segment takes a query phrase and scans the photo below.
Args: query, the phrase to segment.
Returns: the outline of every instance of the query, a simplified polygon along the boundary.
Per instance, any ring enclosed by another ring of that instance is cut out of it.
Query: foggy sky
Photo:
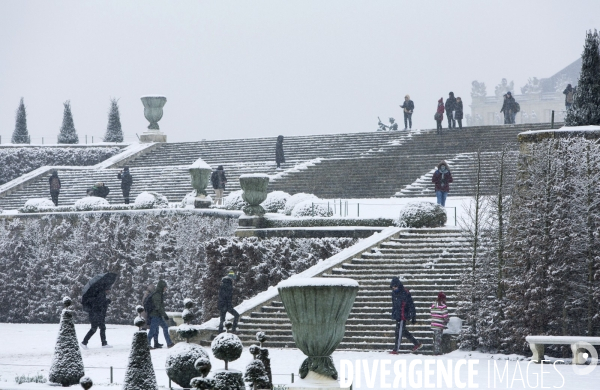
[[[97,141],[105,134],[110,97],[118,98],[126,141],[132,141],[147,128],[140,96],[158,93],[167,97],[163,119],[158,123],[170,141],[370,131],[377,128],[377,117],[403,119],[399,105],[407,92],[415,102],[412,128],[433,128],[437,100],[452,91],[465,102],[465,114],[469,114],[471,80],[485,81],[489,96],[503,77],[515,81],[516,94],[530,77],[549,77],[581,56],[586,30],[599,27],[600,1],[529,1],[345,1],[162,1],[0,0],[0,133],[3,145],[9,141],[15,125],[15,114],[20,98],[24,97],[28,115],[28,128],[34,142],[55,142],[62,120],[63,102],[70,99],[76,128],[82,143],[85,134]]]

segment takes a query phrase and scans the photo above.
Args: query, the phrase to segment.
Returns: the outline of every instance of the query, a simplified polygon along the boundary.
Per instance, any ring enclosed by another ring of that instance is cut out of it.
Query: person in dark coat
[[[407,93],[407,95],[405,95],[405,100],[401,106],[399,107],[403,108],[404,120],[405,127],[404,130],[407,130],[407,128],[412,128],[412,116],[414,109],[414,103],[411,99],[410,101],[410,97]]]
[[[519,111],[519,109],[518,105],[511,92],[510,91],[506,93],[507,97],[507,105],[510,115],[510,124],[515,124],[515,121],[516,115]]]
[[[239,314],[234,308],[232,303],[233,287],[233,280],[228,276],[222,278],[222,282],[220,288],[218,298],[218,307],[220,314],[219,333],[223,332],[223,326],[226,316],[228,312],[234,316],[234,320],[232,328],[233,333],[236,330],[239,318]]]
[[[449,97],[446,101],[445,105],[445,109],[448,121],[448,129],[456,128],[456,123],[454,119],[453,113],[456,109],[456,104],[457,102],[453,92],[449,92]]]
[[[285,160],[283,146],[283,141],[284,137],[280,134],[277,138],[276,149],[276,160],[277,168],[280,169],[280,164],[285,163]]]
[[[129,196],[131,187],[133,183],[133,179],[131,173],[130,175],[129,167],[125,166],[122,171],[118,173],[117,177],[121,180],[121,187],[124,199],[124,204],[129,204],[130,202]]]
[[[441,135],[442,131],[442,125],[444,110],[445,110],[444,105],[443,98],[439,98],[437,108],[434,118],[436,120],[437,128],[437,133]]]
[[[49,179],[49,183],[51,199],[55,206],[58,206],[58,197],[60,192],[61,184],[61,183],[56,170],[53,170],[51,175]]]
[[[511,116],[508,103],[508,98],[507,94],[504,94],[503,97],[504,98],[502,107],[500,111],[504,116],[504,124],[510,124],[511,119]]]
[[[566,88],[563,92],[564,95],[565,93],[565,105],[567,111],[572,105],[574,100],[575,87],[574,89],[569,83]]]
[[[100,331],[100,336],[103,349],[104,348],[113,348],[106,342],[106,329],[105,320],[107,309],[111,301],[106,295],[110,290],[100,291],[97,295],[87,298],[82,302],[84,310],[88,311],[91,327],[81,343],[82,348],[87,349],[87,345],[90,339],[96,332],[99,327]]]
[[[106,186],[105,186],[103,182],[97,182],[91,189],[89,192],[90,195],[93,196],[97,197],[106,198],[110,191],[110,189]]]
[[[171,340],[169,335],[167,322],[169,318],[164,308],[164,293],[166,292],[167,286],[166,282],[160,279],[157,284],[156,289],[152,294],[151,298],[152,302],[152,311],[148,313],[150,320],[150,330],[148,334],[148,342],[151,349],[157,348],[161,348],[163,345],[158,343],[159,325],[163,330],[164,337],[168,348],[170,348],[175,345]],[[154,337],[155,343],[154,347],[150,346],[151,341]]]
[[[416,323],[416,312],[415,305],[409,290],[405,288],[398,277],[393,277],[391,283],[390,283],[392,303],[392,319],[396,321],[394,349],[389,353],[397,355],[400,348],[402,336],[406,338],[413,343],[414,346],[412,352],[419,350],[423,346],[406,328],[406,322],[411,321],[413,325]]]
[[[435,189],[438,205],[445,206],[447,196],[450,189],[449,184],[453,182],[452,176],[445,161],[443,161],[438,164],[437,169],[433,174],[432,181],[435,185]]]
[[[458,123],[459,127],[459,129],[462,129],[462,121],[464,113],[463,112],[463,103],[461,98],[457,97],[456,99],[456,103],[455,118]]]
[[[213,188],[215,192],[215,199],[216,197],[215,204],[218,205],[223,205],[223,194],[227,181],[227,179],[225,175],[223,166],[219,164],[217,170],[213,171],[211,177],[211,181]]]

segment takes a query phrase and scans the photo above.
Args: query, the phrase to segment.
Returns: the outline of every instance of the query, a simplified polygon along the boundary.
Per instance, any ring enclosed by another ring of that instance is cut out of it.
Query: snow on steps
[[[356,279],[361,287],[346,325],[346,333],[339,348],[377,350],[393,348],[394,324],[389,313],[391,304],[389,285],[392,276],[398,275],[411,291],[417,308],[417,325],[409,325],[410,331],[425,344],[424,353],[431,353],[432,333],[429,326],[429,308],[439,291],[444,291],[448,298],[450,312],[453,313],[459,279],[464,260],[468,259],[468,245],[457,229],[404,229],[390,228],[369,238],[295,277],[309,277],[318,276],[335,278],[344,277]],[[265,331],[270,335],[269,347],[295,347],[291,331],[291,325],[274,286],[235,308],[241,315],[238,334],[246,346],[256,342],[254,336],[257,331]],[[218,319],[214,318],[201,326],[206,346],[214,336]],[[415,258],[413,254],[403,251],[405,240],[412,247],[420,245],[428,251],[426,257]],[[452,255],[452,261],[447,263],[442,260],[447,248],[439,243],[448,243],[448,247],[460,249]],[[391,246],[396,250],[395,257],[384,257],[381,253],[384,247]],[[407,350],[413,345],[403,344],[402,348]]]

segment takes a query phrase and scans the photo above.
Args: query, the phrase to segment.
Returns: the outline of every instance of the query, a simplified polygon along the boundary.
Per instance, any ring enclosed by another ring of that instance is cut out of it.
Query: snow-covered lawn
[[[395,362],[401,361],[396,366],[399,370],[405,363],[407,388],[434,388],[447,389],[444,379],[437,388],[438,363],[448,367],[450,360],[454,364],[452,372],[459,365],[459,379],[452,378],[453,388],[457,388],[463,383],[468,387],[468,368],[470,360],[477,373],[473,375],[473,384],[479,384],[478,388],[542,388],[540,372],[543,368],[543,388],[584,389],[597,389],[600,382],[600,367],[596,367],[590,374],[580,376],[575,373],[572,366],[563,364],[547,365],[528,364],[528,360],[518,356],[495,355],[457,351],[438,358],[422,355],[390,355],[384,352],[354,352],[338,351],[332,355],[339,372],[343,360],[349,361],[355,368],[358,359],[361,369],[361,386],[354,385],[353,389],[365,389],[402,388],[393,386]],[[47,377],[59,324],[0,324],[0,389],[23,389],[46,388],[49,384],[15,384],[15,376],[24,374],[32,376],[39,373]],[[95,381],[94,389],[112,389],[122,384],[128,357],[132,335],[136,328],[132,326],[108,325],[107,338],[113,349],[101,349],[98,333],[89,342],[89,349],[82,352],[86,373]],[[289,383],[292,371],[296,373],[305,356],[297,349],[273,349],[270,353],[275,384]],[[151,351],[158,383],[163,388],[168,387],[169,382],[164,369],[168,349]],[[252,358],[246,347],[240,360],[230,363],[230,368],[243,370]],[[364,372],[364,365],[371,370],[377,364],[373,386],[367,386],[367,380],[372,378]],[[78,338],[82,339],[89,326],[82,324],[76,326]],[[214,369],[222,367],[223,362],[215,359],[207,348]],[[110,385],[110,366],[114,369],[114,385]],[[387,372],[386,381],[382,384],[382,364]],[[428,370],[434,370],[431,376],[424,375]],[[425,379],[434,387],[426,387]],[[494,365],[499,372],[494,376]],[[416,380],[411,387],[411,379]],[[407,375],[412,371],[414,376]],[[464,364],[459,364],[465,358]]]

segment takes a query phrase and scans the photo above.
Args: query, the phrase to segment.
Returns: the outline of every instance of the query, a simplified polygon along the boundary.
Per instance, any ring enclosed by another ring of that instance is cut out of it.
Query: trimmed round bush
[[[261,205],[267,212],[272,213],[276,213],[279,211],[284,209],[287,202],[291,195],[283,191],[274,191],[267,194],[267,198]]]
[[[304,201],[297,204],[292,211],[291,216],[296,217],[309,217],[313,216],[318,217],[329,217],[333,216],[333,209],[329,208],[325,205],[317,203],[315,203],[315,200],[307,200],[309,201]]]
[[[27,200],[25,204],[19,211],[29,213],[35,212],[39,212],[46,209],[55,207],[54,203],[50,200],[45,198],[36,198]]]
[[[227,196],[223,199],[223,207],[227,210],[240,210],[248,204],[242,199],[243,190],[239,190],[232,192]]]
[[[165,208],[169,207],[168,206],[168,200],[165,196],[160,194],[156,192],[150,192],[144,191],[137,196],[134,203],[134,207],[137,209]]]
[[[221,333],[212,340],[211,347],[212,351],[215,358],[228,362],[237,360],[241,355],[243,350],[243,346],[241,340],[235,335],[231,333]]]
[[[289,215],[291,215],[294,208],[297,204],[303,202],[311,200],[312,201],[317,201],[318,199],[319,198],[312,194],[303,193],[299,193],[294,195],[293,195],[288,199],[284,208],[284,214]]]
[[[208,360],[209,358],[203,348],[196,344],[190,343],[178,343],[169,350],[165,365],[168,377],[174,382],[183,388],[189,388],[191,379],[204,375],[203,373],[196,368],[195,363],[199,358],[204,358]]]
[[[89,196],[91,197],[85,197],[76,201],[74,205],[76,211],[88,211],[99,210],[110,207],[109,203],[106,199],[99,197]]]
[[[445,209],[440,205],[430,202],[409,203],[405,208],[401,210],[399,218],[396,223],[398,227],[417,228],[425,227],[430,228],[442,227],[446,224],[447,218]]]

